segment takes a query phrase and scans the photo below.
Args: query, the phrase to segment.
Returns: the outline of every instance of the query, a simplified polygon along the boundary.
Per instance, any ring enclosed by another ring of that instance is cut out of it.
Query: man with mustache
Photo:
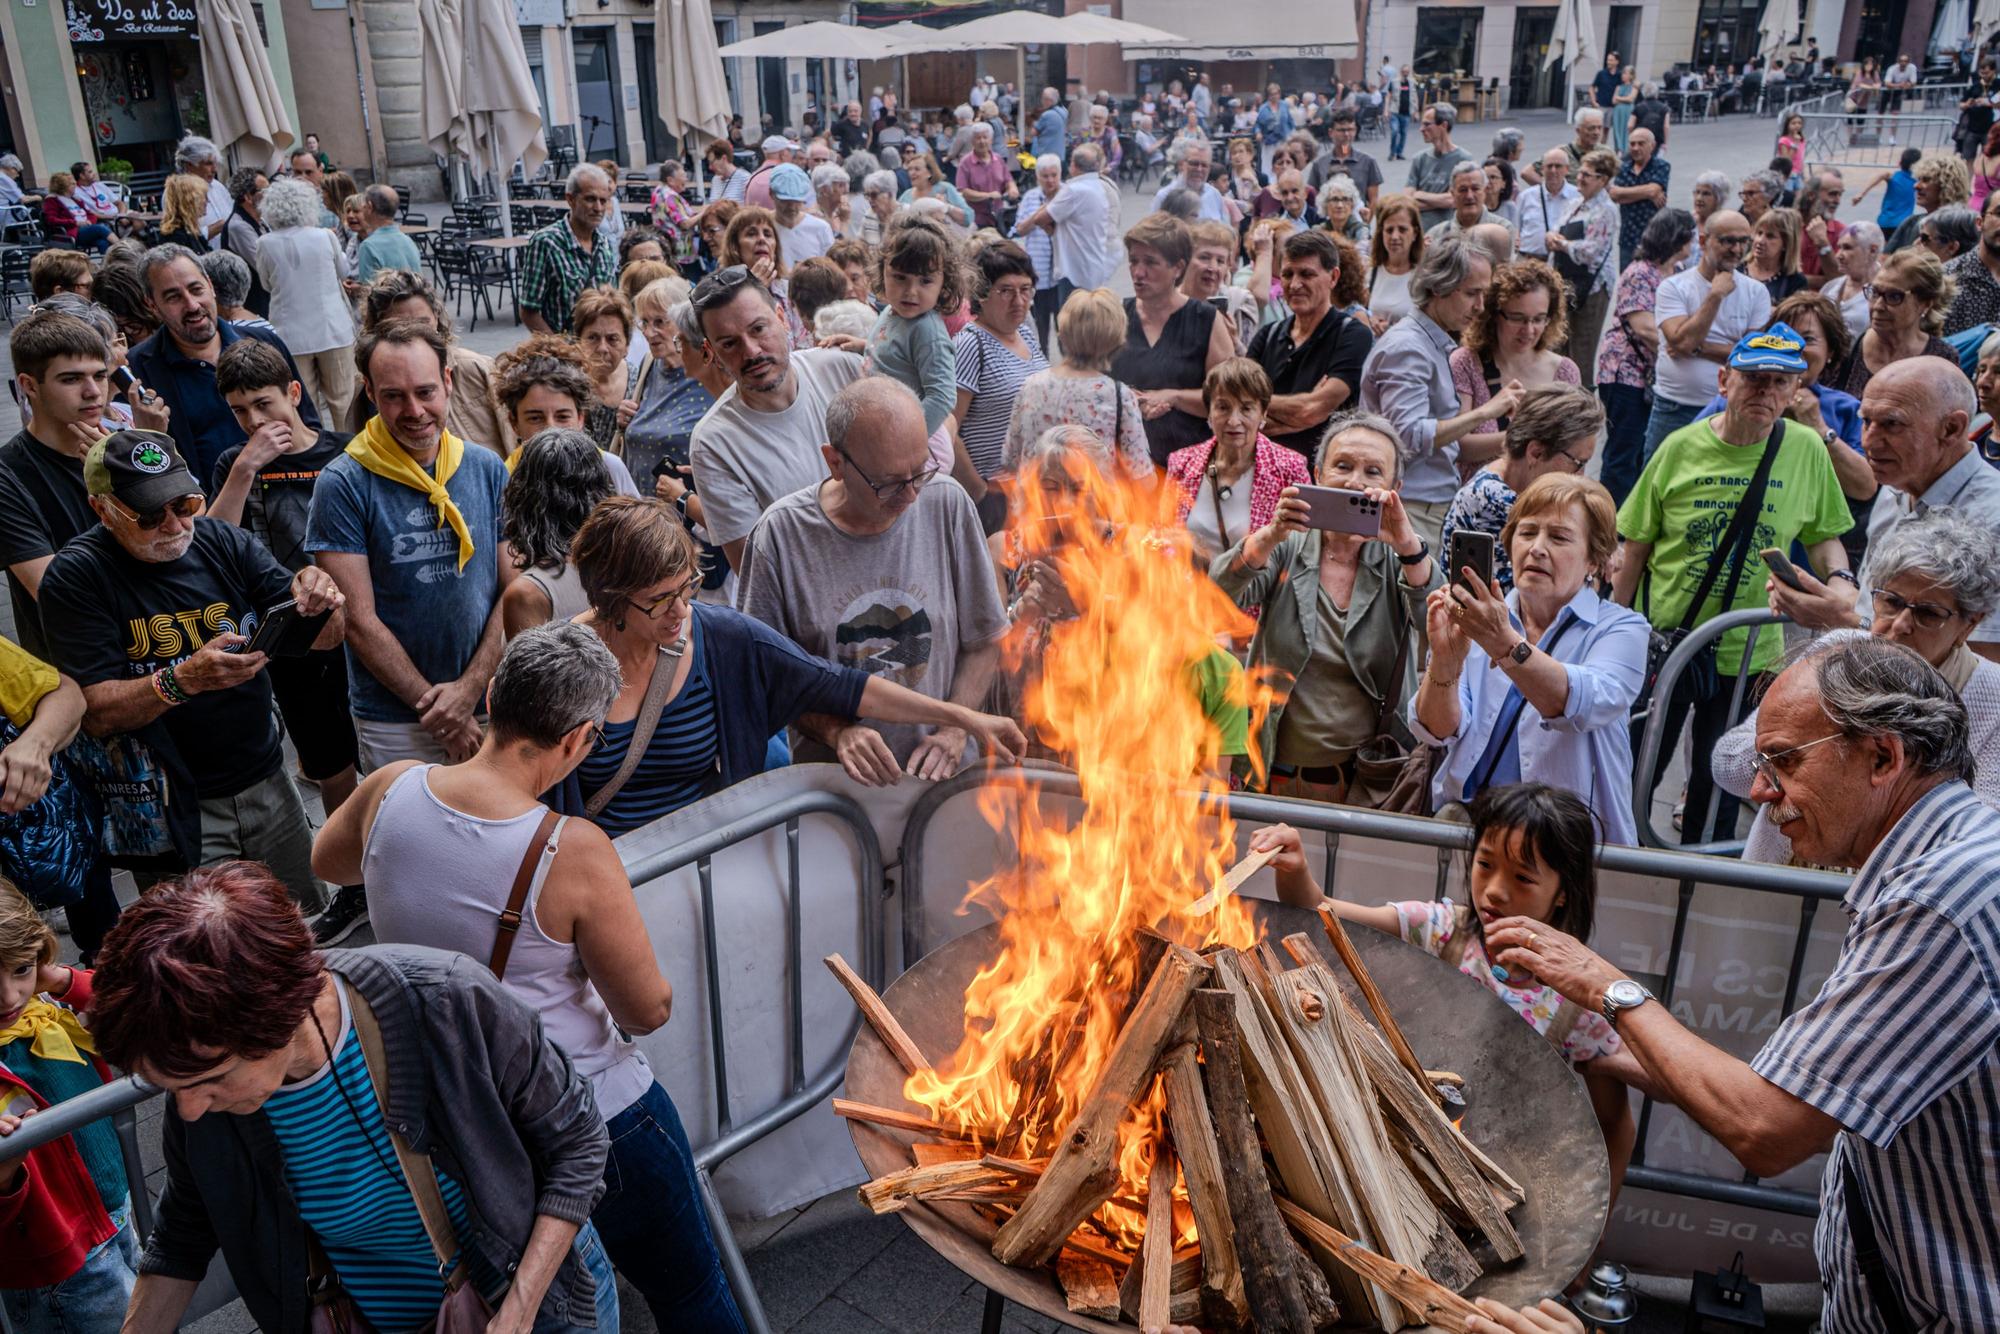
[[[734,381],[696,425],[690,440],[690,461],[708,540],[722,547],[733,569],[742,570],[745,543],[761,514],[779,498],[816,483],[827,474],[819,449],[825,440],[826,411],[836,393],[860,376],[863,362],[851,352],[819,347],[793,352],[787,322],[770,292],[745,269],[738,265],[707,276],[690,299],[709,353]]]

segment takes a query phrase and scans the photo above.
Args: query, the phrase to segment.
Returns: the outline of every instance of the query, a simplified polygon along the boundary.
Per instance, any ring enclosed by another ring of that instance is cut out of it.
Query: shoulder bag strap
[[[1391,571],[1391,585],[1386,594],[1394,600],[1393,615],[1398,627],[1398,647],[1392,674],[1385,686],[1383,700],[1376,717],[1373,737],[1387,735],[1390,718],[1396,713],[1401,701],[1403,682],[1411,641],[1418,629],[1404,602],[1403,578],[1399,565]]]
[[[1889,1272],[1886,1256],[1880,1245],[1861,1185],[1845,1146],[1835,1149],[1840,1158],[1843,1199],[1850,1238],[1855,1254],[1855,1263],[1863,1278],[1884,1330],[1889,1334],[1913,1334],[1913,1327]]]
[[[1123,412],[1122,407],[1124,387],[1115,376],[1107,376],[1113,388],[1114,406],[1114,430],[1111,445],[1113,457],[1117,456],[1122,447],[1122,430]]]
[[[650,743],[672,687],[678,660],[660,651],[656,656],[653,673],[635,721],[635,726],[624,760],[609,782],[585,802],[585,814],[593,819],[604,810],[635,771]],[[688,652],[694,651],[690,635]]]
[[[505,909],[498,916],[496,938],[489,960],[489,968],[497,979],[503,979],[522,920],[527,896],[534,883],[546,873],[544,869],[557,850],[561,825],[566,818],[546,808],[514,877]]]
[[[1741,578],[1749,543],[1753,537],[1773,464],[1781,443],[1786,423],[1781,417],[1774,427],[1753,477],[1717,550],[1718,559],[1711,562],[1694,598],[1684,614],[1679,629],[1683,635],[1692,630],[1725,564],[1730,565],[1730,576],[1724,592],[1723,605],[1725,610],[1732,600]]]
[[[388,1122],[387,1058],[376,1017],[365,998],[343,979],[340,984],[346,993],[357,1039],[360,1043],[380,1115],[438,1262],[438,1271],[449,1291],[454,1291],[467,1280],[461,1248],[438,1187],[430,1157],[416,1153]]]
[[[1483,791],[1489,785],[1500,756],[1513,741],[1514,735],[1518,730],[1520,721],[1528,706],[1524,692],[1507,721],[1499,747],[1489,746],[1490,760],[1481,774],[1476,775],[1469,783],[1470,791]],[[1546,652],[1553,656],[1555,649],[1572,626],[1580,623],[1580,618],[1566,613],[1560,628],[1550,641]]]

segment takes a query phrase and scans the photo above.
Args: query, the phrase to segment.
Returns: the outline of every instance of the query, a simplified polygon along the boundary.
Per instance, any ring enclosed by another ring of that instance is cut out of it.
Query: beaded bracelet
[[[149,679],[153,689],[162,702],[170,707],[176,703],[164,683],[165,669],[157,669]]]
[[[173,665],[159,669],[154,675],[153,682],[156,691],[170,706],[188,703],[189,696],[185,689],[177,682]]]

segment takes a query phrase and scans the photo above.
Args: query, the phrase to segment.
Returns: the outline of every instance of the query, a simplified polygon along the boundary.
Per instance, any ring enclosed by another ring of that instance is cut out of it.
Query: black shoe
[[[329,947],[343,941],[357,929],[369,920],[364,887],[360,885],[339,887],[330,903],[314,922],[313,929],[316,942],[323,947]]]

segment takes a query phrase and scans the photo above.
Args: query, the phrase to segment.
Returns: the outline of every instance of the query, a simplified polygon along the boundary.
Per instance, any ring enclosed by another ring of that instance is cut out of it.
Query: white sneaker
[[[1888,146],[1896,146],[1897,141],[1894,135],[1890,135],[1887,139]]]

